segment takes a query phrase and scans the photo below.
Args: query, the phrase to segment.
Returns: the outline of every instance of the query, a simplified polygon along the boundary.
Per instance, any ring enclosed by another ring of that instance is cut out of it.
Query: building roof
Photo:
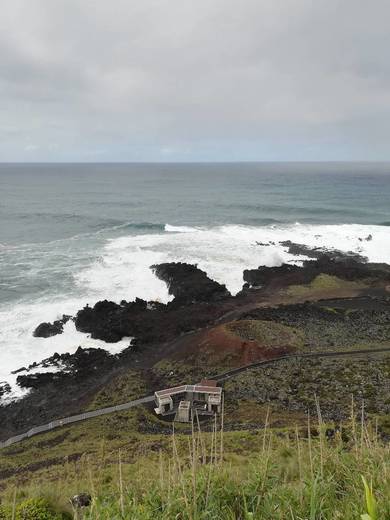
[[[175,387],[165,389],[161,390],[155,392],[155,396],[159,398],[177,394],[190,392],[195,393],[203,393],[222,394],[222,388],[214,385],[203,384],[209,381],[202,381],[201,383],[194,385],[183,385]]]

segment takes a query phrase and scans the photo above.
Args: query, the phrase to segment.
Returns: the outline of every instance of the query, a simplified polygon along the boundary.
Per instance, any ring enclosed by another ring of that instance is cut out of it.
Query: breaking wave
[[[293,263],[299,261],[299,257],[291,256],[279,242],[287,240],[313,247],[324,247],[356,252],[375,262],[390,262],[390,228],[388,224],[380,226],[351,224],[335,225],[319,225],[301,224],[253,226],[229,225],[210,227],[199,227],[150,224],[125,225],[120,235],[108,237],[99,242],[87,242],[83,239],[59,242],[39,250],[40,245],[36,245],[33,253],[19,250],[19,261],[24,264],[25,276],[35,280],[40,270],[48,277],[52,274],[54,282],[44,290],[19,299],[13,303],[5,302],[0,308],[0,347],[1,353],[0,382],[6,380],[11,382],[15,392],[15,377],[10,375],[11,371],[48,357],[54,353],[74,352],[78,346],[101,346],[115,353],[128,346],[129,340],[112,345],[93,340],[86,335],[76,331],[72,322],[68,322],[62,335],[44,339],[32,337],[33,330],[41,321],[53,321],[64,314],[74,314],[87,303],[93,304],[100,299],[106,298],[118,302],[123,299],[132,300],[137,297],[165,302],[171,299],[165,283],[155,277],[150,268],[152,264],[173,261],[195,263],[212,278],[225,285],[234,295],[241,289],[243,282],[242,274],[244,269],[255,268],[260,265],[273,266],[288,262]],[[75,251],[75,247],[84,252],[81,257]]]

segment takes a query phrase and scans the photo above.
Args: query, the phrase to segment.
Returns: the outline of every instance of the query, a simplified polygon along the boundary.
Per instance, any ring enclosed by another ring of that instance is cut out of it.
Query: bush
[[[0,520],[7,520],[11,518],[11,511],[9,507],[1,506],[0,504]]]
[[[55,512],[50,504],[46,499],[42,498],[32,498],[26,500],[22,502],[16,507],[16,511],[15,520],[62,520],[68,517],[60,513]],[[9,519],[6,516],[5,518],[7,520]]]

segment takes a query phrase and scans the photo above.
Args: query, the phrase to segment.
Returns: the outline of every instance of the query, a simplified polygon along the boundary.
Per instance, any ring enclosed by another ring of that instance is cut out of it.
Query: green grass
[[[115,378],[101,390],[97,393],[87,409],[92,410],[107,406],[111,406],[129,401],[152,392],[146,385],[144,374],[142,370],[129,370]]]
[[[390,447],[379,440],[375,427],[353,421],[346,425],[344,433],[328,441],[323,433],[325,428],[320,417],[319,424],[312,423],[311,428],[270,430],[267,426],[262,430],[251,432],[221,432],[219,423],[215,432],[199,432],[195,424],[194,435],[144,436],[145,449],[136,456],[130,445],[113,446],[110,442],[102,442],[100,453],[92,457],[85,456],[77,465],[65,464],[57,473],[56,479],[50,474],[15,480],[2,492],[3,514],[0,519],[11,520],[13,510],[19,511],[28,500],[42,498],[47,516],[23,516],[24,520],[55,519],[60,513],[73,515],[68,498],[77,493],[88,492],[93,496],[92,505],[73,517],[88,520],[106,519],[155,520],[277,519],[282,520],[359,520],[362,515],[373,520],[390,519]]]
[[[360,289],[366,286],[363,282],[358,282],[343,280],[335,276],[328,275],[323,273],[314,278],[314,279],[310,284],[304,285],[291,285],[285,291],[288,296],[295,297],[303,297],[308,296],[312,293],[315,293],[319,291],[326,291],[356,289]]]

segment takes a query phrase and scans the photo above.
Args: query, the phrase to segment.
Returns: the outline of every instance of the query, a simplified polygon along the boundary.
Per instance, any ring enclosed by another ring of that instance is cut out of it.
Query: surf
[[[154,275],[149,266],[165,262],[184,262],[196,264],[211,278],[226,286],[233,295],[242,289],[243,282],[242,271],[264,265],[270,267],[288,263],[300,263],[303,257],[290,254],[288,248],[279,243],[287,240],[312,247],[322,247],[354,252],[366,257],[373,262],[390,262],[390,227],[384,226],[353,224],[325,225],[295,224],[285,225],[247,226],[234,224],[208,227],[176,226],[166,224],[163,231],[135,234],[125,234],[108,238],[94,252],[91,260],[87,262],[88,252],[83,252],[83,262],[76,262],[77,255],[70,249],[68,259],[63,262],[64,271],[70,278],[68,285],[62,287],[62,292],[54,285],[41,296],[26,296],[12,303],[3,303],[0,309],[0,343],[2,362],[0,370],[0,381],[12,382],[13,398],[21,394],[15,384],[16,379],[11,372],[56,353],[73,353],[79,346],[104,348],[115,354],[130,345],[128,340],[113,345],[92,339],[76,330],[72,321],[65,325],[63,334],[45,339],[32,337],[33,330],[41,321],[54,321],[64,313],[73,315],[88,303],[92,305],[103,298],[118,302],[124,299],[131,301],[137,297],[166,303],[172,299],[165,284]],[[49,269],[50,265],[45,267],[45,256],[37,262],[35,250],[33,260],[37,268]],[[54,275],[61,278],[61,268],[56,264]],[[53,258],[47,257],[48,264],[52,264]],[[61,249],[61,255],[67,254]]]

